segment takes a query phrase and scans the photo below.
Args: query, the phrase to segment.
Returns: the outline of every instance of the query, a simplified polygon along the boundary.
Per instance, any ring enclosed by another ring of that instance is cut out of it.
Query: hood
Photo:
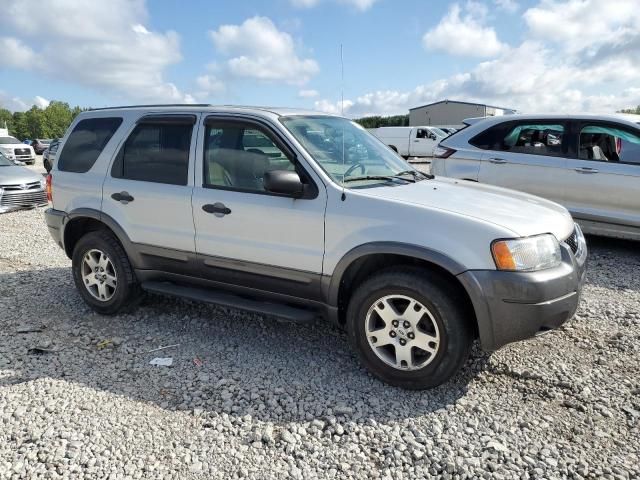
[[[42,176],[26,168],[15,165],[10,166],[0,166],[0,187],[3,185],[29,183],[43,180]]]
[[[15,144],[0,144],[0,149],[12,149],[10,150],[17,148],[32,148],[30,145],[21,143],[17,143]]]
[[[468,181],[437,177],[432,180],[425,180],[400,186],[388,186],[368,188],[358,191],[366,194],[399,202],[447,211],[485,221],[512,231],[515,236],[527,236],[545,233],[553,233],[559,240],[563,240],[571,234],[574,228],[574,222],[570,214],[563,206],[548,200],[521,192]]]

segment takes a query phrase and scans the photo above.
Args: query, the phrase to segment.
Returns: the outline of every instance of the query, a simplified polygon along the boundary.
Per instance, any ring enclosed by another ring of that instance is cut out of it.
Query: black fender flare
[[[63,224],[61,236],[65,251],[70,259],[74,252],[70,252],[66,244],[66,227],[74,220],[84,218],[88,218],[99,221],[107,226],[114,234],[120,242],[131,261],[135,265],[139,265],[143,262],[137,250],[122,227],[110,216],[98,210],[89,208],[79,208],[73,210],[67,214],[66,218]]]
[[[355,261],[365,256],[380,254],[391,254],[411,257],[426,261],[436,265],[448,272],[454,277],[467,270],[464,266],[444,253],[425,247],[413,244],[408,244],[400,242],[371,242],[354,248],[345,254],[337,264],[330,276],[325,277],[327,280],[323,282],[324,296],[330,306],[338,307],[338,301],[339,291],[343,276],[349,267]]]

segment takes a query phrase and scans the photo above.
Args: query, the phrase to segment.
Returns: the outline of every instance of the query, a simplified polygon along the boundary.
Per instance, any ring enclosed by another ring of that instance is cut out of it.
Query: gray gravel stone
[[[475,348],[467,365],[451,382],[431,391],[411,392],[389,387],[373,379],[360,367],[344,333],[328,325],[296,326],[253,314],[161,297],[146,297],[135,311],[111,317],[96,315],[79,299],[70,274],[70,262],[49,237],[41,209],[0,215],[0,478],[190,479],[221,478],[357,478],[386,479],[435,478],[468,479],[640,478],[640,251],[634,243],[590,238],[589,278],[576,318],[557,331],[529,341],[510,345],[488,356]],[[156,354],[144,353],[159,346],[181,344],[169,351],[175,366],[161,369],[147,365]],[[30,348],[48,343],[55,352],[42,355],[27,355]],[[96,348],[102,340],[112,340],[111,348]]]

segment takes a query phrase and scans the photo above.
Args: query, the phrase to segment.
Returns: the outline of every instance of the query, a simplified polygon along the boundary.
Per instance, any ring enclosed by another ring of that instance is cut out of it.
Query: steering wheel
[[[344,173],[343,178],[347,177],[354,171],[358,168],[360,168],[361,174],[364,175],[365,173],[365,165],[361,163],[357,163],[346,169],[348,170]]]

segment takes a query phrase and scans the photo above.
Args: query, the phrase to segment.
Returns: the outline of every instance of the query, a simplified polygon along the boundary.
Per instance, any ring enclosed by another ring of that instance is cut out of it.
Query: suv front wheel
[[[350,301],[347,314],[349,335],[364,366],[380,379],[393,385],[409,389],[419,389],[432,388],[445,382],[459,370],[467,359],[473,339],[473,334],[460,299],[450,293],[456,291],[447,279],[423,269],[411,267],[399,267],[386,270],[372,277],[359,286]]]
[[[72,258],[72,269],[75,285],[83,299],[92,309],[99,313],[109,315],[115,314],[130,305],[139,293],[139,287],[128,258],[120,243],[109,230],[98,230],[86,234],[75,245]]]

